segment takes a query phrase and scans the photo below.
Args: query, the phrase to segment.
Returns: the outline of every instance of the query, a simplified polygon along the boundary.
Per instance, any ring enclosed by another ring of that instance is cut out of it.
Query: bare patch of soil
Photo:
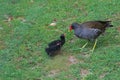
[[[70,65],[73,64],[77,64],[78,62],[78,60],[74,57],[76,56],[69,56],[68,59]]]
[[[108,73],[102,73],[99,77],[100,79],[104,78],[107,74]]]
[[[82,77],[86,77],[89,73],[90,75],[90,71],[87,69],[81,69],[80,74]]]
[[[61,71],[59,70],[51,70],[48,75],[48,77],[52,77],[56,75]]]

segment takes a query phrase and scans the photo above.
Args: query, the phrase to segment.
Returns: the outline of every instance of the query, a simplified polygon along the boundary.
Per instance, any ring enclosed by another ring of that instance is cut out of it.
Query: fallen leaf
[[[54,22],[49,25],[51,26],[56,26],[56,22]]]
[[[12,21],[14,19],[13,16],[9,15],[5,15],[3,16],[7,19],[4,21],[8,22]]]
[[[9,22],[14,19],[13,18],[11,15],[8,19],[8,23]]]

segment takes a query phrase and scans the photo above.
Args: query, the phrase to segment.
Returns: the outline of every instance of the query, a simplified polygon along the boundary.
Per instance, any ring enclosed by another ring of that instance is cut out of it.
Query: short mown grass
[[[0,0],[0,80],[120,80],[120,27],[120,0]],[[68,29],[71,23],[76,22],[82,23],[83,22],[91,20],[111,20],[114,27],[107,29],[106,33],[98,38],[98,42],[94,53],[87,52],[92,49],[93,43],[90,42],[83,51],[75,50],[80,48],[88,41],[79,39],[73,35],[73,32],[69,32]],[[59,37],[62,33],[66,34],[66,44],[62,47],[61,54],[54,57],[55,58],[50,58],[46,53],[44,49],[50,41],[60,38]],[[57,26],[50,26],[49,24],[56,21]]]

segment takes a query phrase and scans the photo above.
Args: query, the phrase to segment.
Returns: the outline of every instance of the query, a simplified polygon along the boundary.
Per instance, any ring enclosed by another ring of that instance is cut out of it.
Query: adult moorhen
[[[45,50],[49,56],[52,56],[50,57],[54,56],[59,53],[60,50],[63,45],[64,45],[65,41],[65,35],[63,34],[61,34],[60,39],[61,40],[57,39],[59,40],[55,40],[49,43],[47,48]]]
[[[76,23],[72,23],[72,25],[70,27],[70,32],[73,28],[74,32],[74,34],[79,38],[86,39],[90,41],[95,41],[94,45],[92,49],[92,53],[94,51],[97,41],[97,39],[101,34],[105,32],[106,28],[111,27],[112,27],[114,26],[109,23],[112,21],[87,21],[89,22],[85,22],[81,24]],[[88,42],[84,45],[83,44],[82,50],[88,43]]]

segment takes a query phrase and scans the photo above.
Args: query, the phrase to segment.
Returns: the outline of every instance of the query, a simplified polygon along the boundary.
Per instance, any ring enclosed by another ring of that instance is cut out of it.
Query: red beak
[[[72,30],[72,26],[70,26],[69,28],[70,32]]]

